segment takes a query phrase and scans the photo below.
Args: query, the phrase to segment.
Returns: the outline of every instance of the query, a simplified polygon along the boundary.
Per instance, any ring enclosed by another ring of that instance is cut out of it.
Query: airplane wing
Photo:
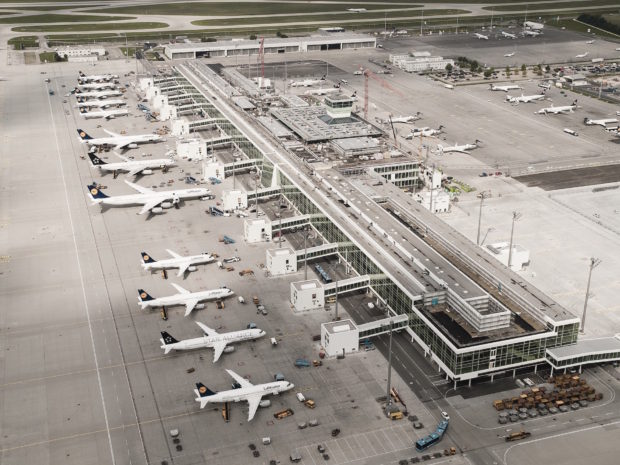
[[[187,290],[183,288],[179,285],[175,283],[169,283],[181,294],[189,294],[191,293]]]
[[[189,299],[191,300],[187,300],[185,304],[186,308],[186,310],[184,316],[188,316],[192,311],[194,309],[198,302],[198,299]]]
[[[138,174],[144,170],[146,168],[143,166],[141,167],[137,167],[129,171],[127,176],[130,177],[134,176]]]
[[[174,258],[182,258],[182,256],[173,251],[169,249],[166,249],[167,253],[173,257]]]
[[[214,352],[214,356],[213,363],[216,363],[219,359],[227,345],[227,343],[223,341],[222,341],[215,343],[213,346]],[[260,398],[259,401],[260,403]]]
[[[109,130],[104,128],[103,131],[110,135],[110,136],[115,137],[122,137],[121,135],[113,132]]]
[[[125,180],[126,185],[127,184],[134,189],[143,194],[152,194],[155,192],[154,191],[150,189]],[[161,199],[157,201],[157,203],[161,203]]]
[[[248,418],[248,422],[252,420],[254,417],[259,406],[260,402],[262,399],[262,395],[259,393],[251,395],[246,398],[247,402],[248,400],[249,409]]]
[[[191,264],[190,260],[187,260],[179,264],[179,270],[177,274],[177,277],[181,277],[187,270]]]
[[[196,324],[199,325],[199,326],[205,334],[205,335],[210,336],[211,336],[219,334],[213,329],[209,327],[203,323],[197,321]]]
[[[142,215],[148,212],[152,209],[158,206],[162,201],[161,199],[155,199],[157,200],[152,200],[145,203],[142,209],[140,210],[139,214]]]
[[[114,154],[119,158],[126,162],[130,162],[129,158],[126,157],[115,151],[114,150]]]
[[[250,387],[254,385],[251,382],[232,371],[233,370],[226,369],[226,370],[231,377],[235,379],[236,382],[240,384],[242,388]]]

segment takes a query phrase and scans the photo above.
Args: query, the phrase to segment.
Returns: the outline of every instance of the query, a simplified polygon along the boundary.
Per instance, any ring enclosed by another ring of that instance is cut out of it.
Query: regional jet
[[[394,123],[408,123],[413,122],[420,119],[420,112],[417,112],[415,115],[393,117],[391,117],[391,122]]]
[[[514,56],[516,52],[513,51],[513,52],[508,53],[504,54],[504,57],[512,57]]]
[[[120,100],[96,100],[80,101],[76,104],[76,108],[102,108],[104,109],[113,106],[122,106],[127,104],[127,102],[123,100]]]
[[[478,148],[478,143],[481,141],[477,140],[472,144],[467,144],[461,145],[455,144],[454,146],[446,147],[441,146],[443,145],[438,145],[438,150],[440,154],[451,153],[449,152],[468,154],[467,150],[472,150]]]
[[[209,403],[218,403],[247,401],[249,405],[248,422],[253,419],[259,406],[263,396],[271,394],[276,395],[294,388],[294,384],[287,381],[278,381],[254,385],[246,379],[240,376],[231,370],[226,370],[228,374],[242,387],[235,389],[217,392],[212,391],[202,383],[197,383],[194,391],[197,396],[195,400],[200,403],[200,409],[204,408]]]
[[[326,78],[324,74],[320,79],[308,79],[301,81],[291,81],[289,85],[292,87],[309,87],[311,86],[325,83]]]
[[[357,13],[360,13],[367,12],[367,9],[365,8],[350,8],[346,11]]]
[[[110,74],[102,75],[85,75],[82,71],[78,71],[78,81],[83,83],[92,82],[109,82],[119,78],[119,76]]]
[[[164,141],[162,136],[154,134],[132,135],[121,135],[105,129],[103,129],[110,137],[93,138],[81,129],[77,129],[81,142],[87,144],[92,147],[100,147],[117,149],[130,149],[137,148],[137,144]]]
[[[547,115],[550,114],[573,113],[576,108],[577,110],[577,99],[571,105],[561,106],[556,107],[552,106],[538,110],[535,114],[543,114]]]
[[[542,100],[546,97],[544,93],[539,94],[526,96],[522,94],[521,96],[517,97],[513,97],[509,95],[506,95],[506,101],[515,105],[517,105],[520,103],[528,103],[533,102],[538,100]]]
[[[594,40],[590,40],[585,42],[587,43],[585,44],[592,44],[596,41]]]
[[[231,289],[224,287],[217,289],[208,290],[195,292],[191,292],[174,283],[170,283],[179,293],[159,298],[152,298],[147,292],[142,289],[138,289],[139,305],[143,310],[149,307],[163,307],[179,305],[185,305],[185,316],[188,316],[194,308],[200,309],[204,308],[204,304],[199,304],[200,301],[219,300],[232,296],[234,293]]]
[[[617,129],[619,122],[617,118],[613,118],[594,120],[586,117],[584,120],[584,124],[589,125],[597,125],[601,126],[606,129],[609,130]]]
[[[106,110],[92,111],[88,111],[84,108],[80,108],[80,112],[82,116],[86,119],[100,118],[104,118],[108,120],[115,118],[119,116],[125,116],[129,115],[129,111],[126,109],[116,109]]]
[[[226,350],[228,344],[250,340],[254,340],[266,335],[265,331],[257,328],[247,329],[223,333],[219,333],[201,322],[196,322],[205,334],[201,337],[183,340],[179,341],[165,331],[161,332],[162,337],[159,342],[163,343],[161,347],[167,355],[171,350],[188,350],[206,348],[214,348],[214,353],[213,363],[217,362],[221,356]],[[229,348],[234,349],[234,347]]]
[[[516,39],[518,37],[514,34],[508,33],[504,31],[501,31],[502,36],[508,38],[512,39]]]
[[[169,158],[163,159],[155,159],[131,160],[115,152],[116,155],[123,160],[122,162],[108,163],[102,160],[93,153],[89,152],[89,157],[93,166],[97,167],[101,171],[113,171],[115,178],[118,171],[124,171],[128,172],[128,176],[135,176],[139,174],[145,175],[149,175],[153,173],[153,169],[157,169],[159,168],[165,171],[170,167],[175,165],[174,160]]]
[[[418,128],[413,128],[410,134],[409,133],[404,139],[411,139],[417,137],[432,137],[438,135],[442,132],[443,127],[441,124],[437,129],[433,129],[428,127]]]
[[[178,268],[177,277],[181,277],[186,271],[192,272],[197,270],[196,264],[206,264],[214,261],[215,259],[210,253],[204,253],[196,255],[182,256],[167,248],[166,251],[172,258],[161,260],[155,260],[152,256],[145,252],[142,252],[141,256],[142,260],[142,268],[147,271],[160,270],[164,270],[170,268]]]
[[[586,53],[579,54],[574,57],[576,58],[584,58],[588,56],[589,52],[584,52]]]
[[[197,188],[174,190],[161,191],[157,192],[130,182],[125,180],[128,185],[140,193],[135,194],[123,195],[110,197],[103,193],[96,185],[92,184],[87,186],[88,191],[94,204],[100,204],[104,210],[107,207],[139,205],[144,205],[138,214],[142,215],[147,213],[156,214],[162,213],[163,209],[167,209],[180,204],[182,200],[200,198],[206,196],[211,192],[207,189],[203,188]]]
[[[493,91],[502,91],[507,92],[510,90],[522,89],[522,87],[518,85],[514,84],[509,85],[499,86],[492,84],[490,84],[490,90]]]
[[[74,93],[79,102],[89,98],[100,99],[105,99],[109,97],[121,96],[122,92],[119,90],[110,90],[94,91],[90,91],[84,92],[77,88],[74,88],[67,96]]]
[[[117,88],[115,83],[103,82],[101,83],[90,83],[78,84],[78,88],[80,89],[89,90],[96,90],[115,89]]]
[[[475,37],[482,40],[489,40],[489,37],[486,35],[485,35],[478,33],[474,33]]]
[[[536,37],[542,34],[539,32],[526,29],[523,31],[523,35],[526,36]]]

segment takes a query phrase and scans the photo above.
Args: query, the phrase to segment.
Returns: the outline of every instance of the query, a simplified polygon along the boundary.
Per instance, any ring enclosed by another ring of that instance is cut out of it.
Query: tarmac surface
[[[523,183],[529,187],[539,187],[547,191],[577,187],[612,183],[620,181],[620,165],[609,165],[605,166],[577,169],[575,170],[565,170],[548,173],[542,173],[515,177],[516,180]]]

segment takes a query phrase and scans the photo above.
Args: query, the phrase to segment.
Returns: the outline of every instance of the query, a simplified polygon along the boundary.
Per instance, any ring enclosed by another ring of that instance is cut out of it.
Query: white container
[[[299,391],[296,395],[297,399],[301,402],[305,402],[305,398],[303,394],[300,392]]]

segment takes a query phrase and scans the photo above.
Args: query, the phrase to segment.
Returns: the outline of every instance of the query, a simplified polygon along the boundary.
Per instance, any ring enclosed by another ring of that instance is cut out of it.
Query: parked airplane
[[[479,39],[486,40],[487,40],[490,38],[486,35],[485,35],[478,33],[474,33],[475,37]]]
[[[301,81],[291,81],[289,85],[292,87],[309,87],[315,85],[322,84],[324,83],[326,79],[325,75],[318,79],[308,79]]]
[[[105,82],[101,82],[103,83],[90,83],[78,84],[78,88],[84,90],[96,90],[115,89],[117,88],[115,83]]]
[[[185,316],[188,316],[194,308],[200,309],[204,308],[204,304],[199,304],[200,301],[219,300],[232,296],[234,293],[231,289],[224,287],[217,289],[208,290],[195,292],[191,292],[174,283],[170,283],[179,293],[159,298],[152,298],[147,292],[142,289],[138,289],[139,305],[143,310],[149,307],[157,307],[183,305],[186,307]]]
[[[120,106],[128,104],[125,100],[116,100],[97,100],[79,101],[76,105],[77,108],[106,108],[112,106]]]
[[[115,177],[118,171],[127,171],[129,176],[135,176],[139,174],[148,175],[152,174],[154,169],[160,168],[165,171],[171,166],[175,165],[174,159],[155,159],[131,160],[115,152],[116,155],[124,161],[115,163],[108,163],[102,160],[93,153],[89,152],[89,157],[93,166],[97,167],[101,171],[110,171],[114,173]]]
[[[121,149],[130,149],[137,148],[137,144],[164,141],[162,136],[155,134],[129,135],[121,135],[105,129],[102,129],[110,136],[108,137],[94,138],[81,129],[77,129],[78,134],[82,143],[85,143],[92,147],[103,147],[112,148],[116,150]]]
[[[138,185],[125,180],[128,185],[140,193],[135,194],[123,195],[110,197],[100,191],[98,187],[94,184],[88,185],[87,188],[94,204],[100,204],[104,210],[107,207],[120,206],[143,205],[143,207],[138,214],[142,215],[148,212],[155,214],[163,213],[163,209],[168,209],[186,199],[193,199],[203,197],[210,193],[209,189],[201,188],[197,188],[174,190],[162,191],[156,192],[152,190]]]
[[[201,337],[178,341],[168,333],[164,331],[160,333],[162,337],[160,340],[162,344],[161,348],[168,354],[172,350],[188,350],[204,348],[214,348],[214,356],[213,363],[217,362],[227,347],[228,344],[250,340],[254,340],[266,335],[266,331],[256,328],[224,333],[220,333],[200,322],[196,322],[205,334]]]
[[[413,128],[411,133],[406,136],[405,135],[405,139],[411,139],[417,137],[432,137],[437,135],[441,133],[443,127],[441,124],[437,129],[433,129],[428,127],[418,128]]]
[[[579,54],[574,57],[576,58],[584,58],[588,56],[589,52],[584,52],[586,53]]]
[[[540,94],[526,96],[522,94],[521,96],[517,97],[511,97],[510,95],[506,95],[506,101],[515,105],[517,105],[520,103],[528,103],[536,101],[545,99],[545,96],[544,92]]]
[[[309,89],[304,92],[305,95],[327,95],[332,93],[336,93],[340,92],[340,88],[320,88],[318,89]]]
[[[586,117],[585,119],[584,117],[584,124],[589,125],[597,125],[601,126],[606,129],[617,129],[618,127],[618,122],[619,122],[617,118],[613,118],[594,120],[591,119]]]
[[[573,113],[576,108],[577,110],[577,99],[571,105],[561,106],[556,107],[552,106],[538,110],[535,114],[546,114],[544,115],[552,114],[569,113]]]
[[[504,54],[504,57],[512,57],[514,56],[516,52],[513,51],[513,52],[508,53]]]
[[[501,31],[502,36],[508,38],[512,39],[516,39],[518,37],[514,34],[508,33],[504,31]]]
[[[524,31],[523,29],[523,34],[524,36],[528,36],[535,37],[541,35],[541,32],[525,29]]]
[[[481,141],[477,140],[472,144],[467,144],[461,145],[455,144],[454,146],[446,147],[439,145],[437,146],[440,154],[449,153],[451,152],[467,154],[467,150],[472,150],[478,148],[478,143]]]
[[[77,88],[74,88],[69,94],[75,94],[76,98],[80,101],[91,98],[98,99],[105,99],[109,97],[121,96],[122,92],[119,90],[112,90],[92,91],[88,91],[84,92]]]
[[[585,44],[592,44],[596,41],[594,40],[590,40],[585,42],[587,43]]]
[[[78,81],[86,83],[89,82],[109,82],[118,79],[118,75],[107,74],[105,75],[85,75],[82,71],[78,71]]]
[[[210,253],[204,253],[196,255],[182,256],[169,249],[165,251],[173,257],[173,258],[161,260],[155,260],[152,256],[145,252],[142,252],[141,256],[143,269],[147,271],[160,270],[171,268],[178,268],[177,277],[181,277],[186,271],[192,272],[197,270],[196,264],[206,264],[214,261],[215,259]]]
[[[490,90],[493,91],[502,91],[507,92],[510,90],[522,89],[522,87],[518,85],[514,84],[500,86],[492,84],[490,84]]]
[[[217,392],[212,391],[202,383],[197,383],[194,391],[197,396],[195,400],[200,403],[200,409],[204,408],[209,403],[216,403],[247,401],[249,405],[248,422],[252,420],[255,415],[263,396],[271,394],[276,395],[294,388],[294,384],[287,381],[276,381],[263,384],[254,385],[231,370],[226,370],[228,373],[241,387],[240,388]]]
[[[540,82],[538,85],[538,87],[540,87],[546,90],[549,90],[551,87],[551,83],[547,81],[548,82]]]
[[[391,117],[391,122],[394,123],[409,123],[421,119],[421,113],[417,112],[415,115],[393,117]]]
[[[129,111],[126,109],[116,109],[106,110],[92,111],[88,111],[84,108],[80,108],[80,112],[82,116],[86,119],[100,118],[111,119],[120,116],[125,116],[129,115]]]
[[[360,13],[367,12],[367,9],[363,8],[348,8],[347,11],[356,13]]]

